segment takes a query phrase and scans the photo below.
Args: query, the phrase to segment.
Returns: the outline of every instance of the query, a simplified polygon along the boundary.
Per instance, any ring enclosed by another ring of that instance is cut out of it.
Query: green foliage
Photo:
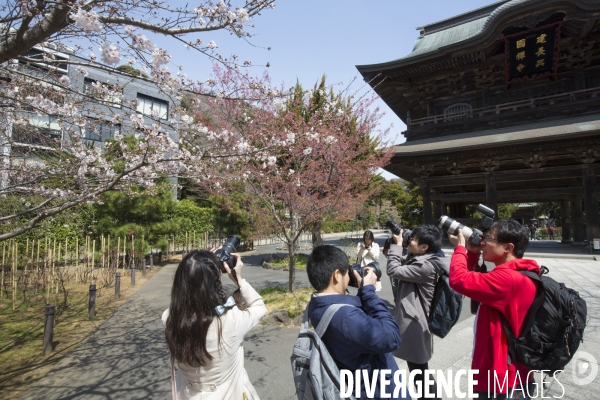
[[[295,267],[301,269],[305,269],[307,265],[308,255],[300,253],[296,253],[295,256]],[[279,259],[271,261],[270,264],[277,267],[285,267],[289,266],[290,261],[289,254]]]
[[[125,64],[124,64],[117,67],[115,68],[118,70],[125,73],[136,76],[141,76],[144,78],[149,78],[147,74],[143,73],[139,70],[129,65]]]
[[[553,202],[545,202],[539,203],[535,209],[535,213],[536,217],[544,215],[560,224],[561,218],[561,208],[560,201],[555,201]]]
[[[44,242],[47,238],[52,241],[63,243],[67,240],[72,244],[78,239],[82,243],[94,224],[94,208],[90,205],[84,203],[67,210],[61,213],[43,220],[33,229],[20,236],[17,241],[24,248],[18,251],[25,251],[27,240],[41,240],[41,251],[45,250]],[[4,197],[0,197],[0,207],[3,215],[7,215],[22,212],[31,207],[27,203],[37,204],[41,203],[44,199],[36,197],[23,198],[16,196],[8,196]],[[0,230],[7,231],[13,229],[26,223],[27,218],[31,218],[31,214],[25,214],[21,218],[17,218],[8,222],[0,223]]]
[[[512,215],[518,208],[518,204],[508,203],[502,203],[498,205],[498,214],[495,219],[510,219]],[[473,218],[481,218],[484,216],[480,213],[475,211],[477,205],[471,205],[467,208]]]
[[[168,238],[177,237],[183,242],[186,232],[201,234],[214,229],[213,220],[213,211],[209,208],[201,208],[191,200],[174,201],[172,187],[166,180],[161,184],[157,193],[152,195],[148,194],[143,188],[138,188],[138,195],[130,195],[117,191],[105,193],[102,197],[102,204],[96,205],[97,224],[95,226],[95,235],[110,235],[115,238],[124,236],[136,238],[136,248],[143,235],[146,246],[145,251],[149,251],[149,245],[166,250]]]
[[[322,224],[322,233],[330,233],[345,232],[352,231],[356,230],[356,221],[324,221]]]
[[[259,295],[262,296],[268,295],[274,293],[287,293],[288,291],[286,287],[282,286],[279,286],[275,287],[270,287],[263,289],[259,291]]]
[[[498,205],[498,219],[510,219],[513,213],[518,210],[518,206],[517,204],[509,203],[502,203]]]
[[[423,201],[420,187],[410,182],[402,182],[398,180],[394,180],[384,183],[381,192],[382,199],[389,200],[396,208],[402,220],[397,222],[408,228],[413,228],[423,223]],[[380,222],[384,223],[387,219],[380,216]]]

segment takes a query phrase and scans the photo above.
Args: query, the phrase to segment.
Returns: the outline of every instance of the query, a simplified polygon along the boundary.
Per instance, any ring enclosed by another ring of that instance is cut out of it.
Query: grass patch
[[[306,269],[307,262],[308,258],[308,255],[300,253],[295,255],[295,267],[299,269]],[[270,264],[275,267],[288,267],[290,258],[287,256],[270,261]]]
[[[281,287],[271,287],[259,291],[260,296],[261,295],[269,313],[275,310],[287,310],[290,318],[294,318],[303,313],[306,306],[310,300],[311,295],[315,292],[313,288],[299,288],[294,293],[290,293],[285,287],[279,286]]]
[[[44,327],[44,317],[46,290],[40,291],[36,295],[28,294],[24,302],[22,292],[19,293],[16,310],[12,310],[12,294],[5,292],[0,301],[0,396],[3,400],[18,399],[39,379],[46,375],[56,363],[71,351],[109,317],[160,269],[155,267],[152,271],[147,270],[147,276],[143,278],[140,270],[136,274],[136,286],[131,286],[128,271],[123,274],[121,280],[121,299],[114,299],[114,286],[101,288],[98,283],[96,303],[96,317],[90,321],[88,317],[88,300],[89,284],[77,284],[72,280],[64,285],[69,294],[67,307],[62,305],[64,298],[62,293],[50,295],[50,304],[56,305],[54,333],[54,352],[47,356],[42,355]]]

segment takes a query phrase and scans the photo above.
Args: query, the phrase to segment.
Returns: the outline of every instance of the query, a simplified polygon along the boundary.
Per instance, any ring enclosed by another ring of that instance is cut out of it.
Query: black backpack
[[[540,275],[530,271],[519,271],[533,280],[538,284],[535,298],[525,318],[520,337],[516,338],[504,315],[499,313],[507,336],[509,347],[509,361],[515,359],[531,370],[549,370],[553,373],[558,370],[564,370],[565,365],[571,360],[583,339],[583,333],[586,324],[587,310],[586,303],[575,290],[567,288],[564,284],[544,275],[548,273],[549,269],[542,265],[540,269]]]
[[[431,262],[436,272],[436,283],[430,309],[430,314],[427,316],[423,298],[418,288],[416,290],[428,322],[430,332],[441,338],[445,337],[457,322],[460,316],[462,308],[463,295],[459,294],[450,287],[449,281],[449,277],[441,267],[436,262]]]

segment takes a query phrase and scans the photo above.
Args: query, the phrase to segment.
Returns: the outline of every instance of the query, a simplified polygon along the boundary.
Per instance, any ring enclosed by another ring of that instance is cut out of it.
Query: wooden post
[[[53,249],[52,253],[53,257],[51,259],[51,271],[53,277],[54,275],[54,270],[56,254],[56,238],[54,238],[53,245]]]
[[[37,245],[37,253],[36,270],[36,274],[39,274],[40,256],[40,241],[38,238]]]
[[[431,189],[428,181],[424,181],[420,183],[422,191],[423,201],[423,220],[425,224],[433,224],[432,216],[431,195]]]
[[[78,250],[79,252],[78,240],[78,236],[76,239],[76,269],[80,268],[79,267],[79,255]]]
[[[125,268],[125,267],[127,264],[127,260],[126,256],[127,250],[127,246],[126,241],[127,243],[126,235],[124,235],[124,237],[123,244],[124,242],[123,248],[124,252],[123,265],[123,272]]]
[[[49,303],[50,290],[51,284],[51,276],[48,269],[46,271],[46,282],[47,296],[46,303]],[[48,253],[49,260],[51,260],[52,256],[52,250],[50,249],[49,248]]]
[[[584,203],[585,211],[587,240],[591,243],[593,243],[594,238],[600,238],[600,217],[598,209],[598,192],[596,180],[596,175],[594,169],[589,166],[583,170]]]
[[[116,272],[115,283],[115,296],[116,298],[120,298],[120,286],[121,274],[120,272]]]
[[[90,284],[89,291],[89,299],[88,314],[89,318],[94,318],[95,316],[95,312],[96,292],[96,285],[94,284]]]
[[[146,277],[146,260],[145,255],[142,259],[142,276]]]
[[[96,240],[93,240],[92,243],[91,263],[91,267],[92,275],[93,276],[95,265],[95,244]]]
[[[117,260],[116,268],[118,269],[119,268],[120,258],[120,237],[118,237],[117,252],[116,254]]]
[[[131,272],[131,285],[134,286],[135,286],[135,267],[133,263],[133,261],[130,268]]]
[[[17,245],[16,241],[13,241],[13,264],[12,285],[12,290],[13,310],[17,309],[16,308],[16,295],[17,289],[16,291],[17,283],[16,279],[17,269]]]
[[[131,257],[131,261],[134,265],[135,263],[135,239],[134,235],[132,235],[131,244],[132,253]]]
[[[2,299],[3,298],[4,290],[5,267],[5,256],[6,246],[6,242],[3,243],[2,256],[2,265],[1,278],[0,295],[0,299]]]
[[[53,332],[54,324],[55,306],[47,304],[45,308],[45,323],[44,328],[43,351],[44,355],[50,354],[53,350]]]

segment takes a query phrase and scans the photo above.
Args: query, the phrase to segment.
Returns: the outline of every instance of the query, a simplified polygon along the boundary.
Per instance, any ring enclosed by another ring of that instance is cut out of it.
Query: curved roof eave
[[[485,34],[491,32],[491,27],[498,21],[499,17],[515,7],[520,6],[526,3],[542,3],[547,4],[549,0],[513,0],[501,5],[488,16],[465,24],[466,25],[480,23],[480,28],[474,33],[454,42],[448,42],[444,43],[438,47],[425,52],[419,52],[418,49],[419,40],[424,40],[438,33],[441,34],[447,33],[456,27],[451,28],[431,34],[419,39],[413,52],[404,57],[391,61],[377,64],[361,65],[355,65],[361,74],[389,70],[424,61],[444,55],[454,47],[460,44],[462,48],[467,41],[474,41],[481,38]]]

